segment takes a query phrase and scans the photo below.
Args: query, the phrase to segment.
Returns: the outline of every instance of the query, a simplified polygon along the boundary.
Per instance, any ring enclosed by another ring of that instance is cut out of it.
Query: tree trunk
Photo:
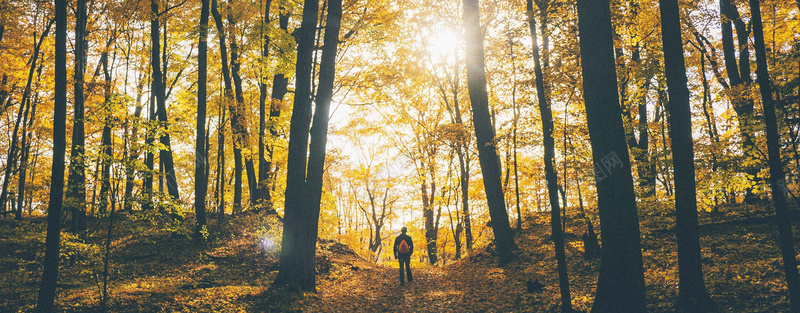
[[[762,100],[766,130],[770,174],[771,192],[777,216],[778,238],[789,294],[790,303],[792,312],[800,312],[800,277],[798,273],[790,213],[788,208],[786,199],[788,191],[780,154],[780,135],[778,131],[774,105],[772,97],[771,83],[767,65],[759,0],[749,0],[752,14],[752,23],[755,42],[754,46],[757,60],[757,68],[756,73]]]
[[[664,102],[666,97],[664,94],[663,88],[659,85],[658,94],[658,107],[662,109],[656,112],[657,122],[660,122],[660,128],[662,147],[662,151],[667,151],[667,136],[665,111],[666,111]],[[671,176],[671,172],[668,167],[665,156],[664,168],[661,172],[663,173],[663,184],[665,189],[665,193],[668,197],[673,195],[673,189],[670,183],[672,180]]]
[[[514,178],[515,205],[517,216],[517,221],[516,226],[517,230],[522,230],[522,220],[520,202],[519,181],[518,164],[517,160],[518,152],[518,139],[517,134],[519,114],[516,97],[517,87],[517,78],[516,73],[517,69],[515,61],[514,46],[513,42],[510,37],[509,44],[512,66],[512,75],[513,79],[512,88],[512,100],[513,120],[512,125],[513,129],[512,134],[513,156]],[[454,237],[456,243],[459,239]]]
[[[660,9],[662,29],[662,45],[664,53],[664,65],[669,101],[667,107],[674,168],[676,229],[678,252],[679,286],[678,308],[686,312],[707,312],[716,310],[716,306],[707,292],[703,277],[700,241],[699,242],[694,157],[692,137],[690,95],[687,85],[678,1],[674,0],[660,0]]]
[[[33,123],[36,116],[36,110],[38,102],[38,97],[34,97],[32,105],[29,99],[29,106],[31,106],[29,118],[27,124],[23,124],[21,149],[20,170],[18,186],[17,191],[18,189],[17,209],[15,213],[15,220],[22,220],[23,208],[25,203],[27,171],[30,165],[28,161],[31,147],[32,133],[28,130],[33,127]],[[40,64],[37,76],[37,84],[38,86],[38,81],[41,77],[42,66]]]
[[[86,57],[86,41],[85,37],[87,13],[86,0],[77,0],[76,5],[75,48],[74,89],[74,110],[69,172],[67,187],[67,195],[65,203],[72,216],[72,220],[70,230],[77,233],[85,231],[86,227],[85,215],[86,197],[85,185],[86,181],[85,166],[85,140],[84,117],[84,76]]]
[[[750,74],[750,65],[748,45],[749,30],[742,20],[735,5],[729,0],[720,0],[721,33],[723,49],[724,61],[730,84],[730,100],[737,115],[740,136],[742,141],[743,157],[747,159],[755,158],[757,149],[754,139],[754,102],[748,95],[751,81]],[[744,172],[750,176],[748,180],[755,184],[756,176],[759,170],[757,166],[745,165]],[[736,53],[733,42],[733,29],[731,24],[735,24],[739,49],[739,57],[737,65]],[[751,188],[746,188],[745,203],[751,203],[756,200]]]
[[[272,285],[282,286],[295,291],[315,291],[314,258],[316,231],[317,225],[312,225],[310,219],[313,218],[306,201],[306,186],[307,152],[309,140],[309,126],[311,119],[311,79],[313,68],[313,54],[315,43],[315,30],[318,18],[319,8],[319,0],[304,0],[301,26],[297,31],[296,85],[293,111],[291,119],[288,151],[287,178],[285,196],[285,205],[284,224],[279,272]],[[315,234],[310,234],[313,229]]]
[[[609,1],[579,0],[577,4],[583,81],[587,120],[593,155],[603,242],[602,257],[593,312],[646,312],[646,303],[640,235],[630,162],[621,115],[619,97],[617,92]]]
[[[267,125],[267,114],[266,110],[267,92],[267,87],[266,83],[268,78],[265,73],[262,65],[261,70],[261,78],[259,85],[260,96],[259,101],[259,117],[258,148],[258,173],[257,184],[255,188],[256,192],[253,198],[255,201],[251,204],[260,207],[267,205],[268,197],[268,190],[267,192],[268,180],[269,164],[266,158],[266,151],[265,140]],[[269,23],[269,14],[272,0],[267,0],[265,6],[261,27],[261,32],[263,43],[261,56],[264,61],[268,60],[270,39],[268,33],[263,33]]]
[[[426,180],[424,178],[421,186],[423,205],[423,215],[425,227],[426,248],[430,264],[434,264],[438,262],[437,243],[438,232],[437,232],[433,214],[435,194],[436,190],[435,178],[433,175],[433,170],[430,171],[431,176],[431,180],[430,194],[428,194],[428,188]],[[432,156],[429,156],[429,161],[434,162]],[[429,168],[432,168],[432,164],[428,164]]]
[[[715,121],[711,118],[714,116],[713,110],[713,106],[709,104],[710,97],[710,88],[708,80],[705,74],[705,65],[706,53],[705,49],[698,49],[701,55],[700,60],[700,73],[702,78],[703,92],[702,106],[703,112],[707,126],[707,132],[712,142],[711,154],[712,158],[711,162],[712,167],[712,171],[716,172],[718,168],[717,154],[717,150],[719,147],[720,141]]]
[[[105,214],[109,201],[109,195],[111,187],[110,183],[111,175],[111,165],[113,156],[112,135],[112,118],[113,110],[111,107],[112,103],[111,94],[112,83],[111,78],[111,74],[108,68],[108,52],[104,50],[101,60],[104,76],[104,96],[105,98],[103,106],[104,110],[104,125],[101,137],[101,144],[102,154],[100,155],[101,181],[99,211]],[[108,42],[110,47],[111,41]]]
[[[649,83],[651,75],[647,69],[647,65],[641,65],[641,49],[637,44],[630,60],[644,73],[633,76],[637,87],[636,101],[638,112],[638,141],[635,135],[633,124],[633,119],[630,110],[630,105],[622,103],[623,113],[626,123],[631,123],[627,128],[627,141],[638,173],[637,182],[641,190],[643,198],[653,197],[655,194],[655,170],[652,163],[649,152],[648,118],[647,117],[647,95],[649,87]]]
[[[58,265],[60,242],[60,222],[64,191],[64,165],[66,142],[67,70],[66,72],[67,0],[55,0],[55,16],[56,26],[55,31],[54,88],[53,141],[53,153],[47,222],[47,232],[45,242],[45,251],[41,283],[38,296],[36,311],[44,313],[53,312],[58,274]]]
[[[231,31],[230,45],[231,51],[231,74],[234,85],[236,104],[231,106],[231,126],[233,137],[235,156],[237,149],[240,161],[237,166],[239,173],[237,177],[241,186],[242,163],[241,158],[244,158],[244,170],[246,172],[251,205],[257,203],[255,198],[257,195],[257,182],[252,154],[250,152],[250,142],[247,124],[245,117],[244,100],[242,82],[240,72],[239,48],[236,42],[236,35],[235,31]],[[228,14],[228,18],[229,24],[232,30],[236,29],[236,22],[229,7]],[[242,155],[243,151],[248,153]]]
[[[217,192],[216,196],[217,204],[217,214],[218,212],[217,224],[220,231],[225,217],[225,171],[226,167],[225,156],[225,116],[226,112],[221,102],[218,113],[219,119],[217,124],[218,128],[217,132],[218,136],[218,142],[217,143],[218,147],[217,178]]]
[[[577,182],[578,201],[580,213],[584,221],[586,227],[586,231],[582,237],[582,239],[584,246],[584,258],[588,260],[589,259],[596,257],[600,255],[600,247],[598,242],[598,238],[594,230],[593,224],[591,220],[586,213],[583,203],[581,185],[580,179],[578,179]]]
[[[155,133],[152,129],[147,129],[147,132],[145,142],[145,147],[146,151],[144,163],[146,168],[143,179],[142,188],[142,192],[144,196],[144,202],[142,207],[145,212],[153,209],[153,186],[154,164],[154,155],[151,148],[153,145]],[[155,98],[151,89],[148,101],[149,101],[148,112],[148,122],[152,124],[156,121],[155,112]]]
[[[18,142],[18,138],[17,134],[19,131],[20,124],[22,123],[23,117],[27,112],[24,111],[25,105],[25,100],[20,105],[17,115],[12,138],[7,157],[5,172],[5,177],[3,181],[2,190],[0,193],[0,212],[3,212],[4,217],[7,212],[5,209],[8,197],[8,187],[10,184],[10,180],[16,166],[16,158]]]
[[[459,83],[457,79],[454,79],[450,88],[453,98],[453,111],[448,110],[451,115],[451,121],[455,124],[460,126],[460,132],[456,142],[456,151],[459,161],[459,182],[461,194],[463,223],[459,222],[464,231],[467,251],[471,251],[473,242],[471,227],[471,220],[469,210],[469,180],[470,168],[469,145],[469,137],[465,126],[462,119],[460,105],[458,100],[459,92]],[[454,66],[454,70],[453,77],[459,77],[458,66]]]
[[[234,124],[234,110],[234,97],[233,84],[231,78],[231,72],[228,63],[228,57],[226,39],[226,32],[221,15],[218,9],[218,5],[216,0],[211,0],[211,12],[213,16],[218,34],[219,39],[222,73],[224,84],[224,105],[229,108],[231,115],[231,125],[234,136],[234,187],[233,212],[237,212],[241,210],[242,204],[242,163],[241,146],[235,142],[236,138]]]
[[[160,41],[159,22],[160,16],[158,0],[151,0],[151,12],[153,16],[151,20],[151,40],[152,44],[151,51],[153,78],[153,84],[152,88],[155,95],[157,107],[157,116],[159,121],[164,129],[163,133],[160,137],[159,142],[167,148],[160,150],[159,156],[160,162],[163,166],[163,170],[166,180],[167,190],[171,201],[180,201],[180,196],[175,171],[171,145],[170,134],[168,130],[168,121],[166,109],[166,92],[164,80],[165,75],[162,71],[159,54],[160,49]],[[166,49],[166,42],[164,47]]]
[[[126,179],[123,200],[124,198],[123,210],[126,212],[131,212],[133,207],[133,191],[135,180],[134,173],[135,175],[135,162],[138,158],[140,153],[140,148],[132,146],[136,144],[138,137],[138,128],[135,123],[130,137],[127,136],[127,130],[126,133],[126,145],[129,151],[126,155],[125,167],[126,171],[125,175]],[[140,103],[139,97],[137,97],[136,107],[134,113],[134,120],[138,120],[141,116],[141,112],[143,108]],[[130,119],[127,119],[126,124],[130,122]]]
[[[564,244],[564,231],[561,225],[560,207],[559,202],[557,173],[554,167],[555,149],[553,134],[553,119],[550,104],[545,95],[544,79],[541,66],[532,0],[526,0],[528,20],[531,33],[533,53],[535,80],[539,107],[542,123],[545,172],[551,209],[551,234],[553,240],[558,270],[562,312],[572,312],[571,299]]]
[[[277,214],[272,205],[272,188],[269,187],[270,183],[276,179],[272,169],[272,162],[274,155],[275,145],[275,141],[278,137],[278,128],[277,123],[282,111],[284,98],[288,90],[288,78],[283,74],[274,74],[271,93],[270,112],[269,119],[270,123],[268,125],[270,137],[269,143],[265,144],[266,153],[269,157],[263,167],[264,173],[263,179],[260,175],[259,179],[264,185],[264,198],[269,212]],[[289,19],[289,14],[284,7],[281,7],[279,18],[279,26],[282,30],[287,31]]]
[[[466,63],[469,94],[473,112],[473,119],[476,135],[479,158],[481,166],[486,196],[495,237],[495,241],[501,264],[507,263],[514,257],[513,251],[518,249],[514,240],[513,235],[508,219],[502,187],[500,164],[496,149],[496,138],[488,106],[488,97],[484,58],[483,37],[480,24],[478,0],[465,0],[463,6],[463,16],[466,40]]]
[[[209,0],[202,0],[198,40],[198,82],[196,132],[195,159],[195,210],[196,218],[195,237],[199,239],[204,235],[202,233],[207,224],[206,217],[206,197],[208,189],[208,178],[207,169],[208,157],[206,153],[206,139],[205,134],[206,130],[207,100],[207,44],[209,12]]]

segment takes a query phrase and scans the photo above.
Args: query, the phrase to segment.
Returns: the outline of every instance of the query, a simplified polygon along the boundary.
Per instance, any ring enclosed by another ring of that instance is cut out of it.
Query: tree
[[[603,245],[596,297],[592,312],[645,312],[645,289],[639,228],[631,168],[621,116],[619,97],[617,92],[609,1],[579,0],[577,4],[584,93],[587,121],[595,166],[595,175]]]
[[[174,164],[171,146],[170,134],[168,130],[168,122],[166,108],[166,99],[165,74],[162,70],[160,53],[161,49],[160,42],[160,23],[161,13],[159,10],[158,0],[151,0],[151,49],[152,89],[155,96],[156,106],[156,113],[158,120],[164,129],[158,141],[166,148],[160,150],[159,156],[166,178],[167,188],[171,201],[179,201],[180,197],[177,180],[175,175]]]
[[[537,97],[542,123],[542,133],[544,152],[545,173],[551,210],[551,230],[555,251],[558,269],[562,312],[573,312],[570,293],[564,243],[564,230],[561,225],[560,214],[560,208],[558,196],[558,181],[556,171],[554,167],[555,149],[552,112],[549,101],[545,95],[544,79],[540,59],[532,0],[526,0],[528,19],[532,40],[535,80],[537,92]],[[540,3],[540,10],[547,10],[547,3],[543,7]]]
[[[53,159],[51,173],[51,183],[49,197],[47,224],[47,233],[45,241],[45,253],[41,283],[38,296],[36,311],[44,313],[53,312],[58,274],[58,266],[60,242],[60,223],[64,192],[64,162],[66,146],[66,118],[67,94],[66,90],[67,80],[66,64],[67,0],[55,0],[55,54],[54,65],[55,71],[53,137]]]
[[[625,27],[616,26],[614,34],[615,38],[615,43],[620,42],[615,48],[617,68],[620,77],[619,86],[620,102],[629,150],[638,173],[637,182],[643,198],[655,196],[655,187],[656,177],[655,168],[651,160],[649,149],[647,98],[654,67],[647,47],[656,45],[648,43],[648,39],[654,30],[642,20],[647,20],[646,8],[642,8],[640,1],[621,2],[620,10],[614,12],[613,18]],[[634,106],[638,111],[638,123],[634,124],[634,120],[632,112]],[[635,88],[630,94],[628,85],[632,81]],[[630,51],[630,57],[624,54],[625,49]]]
[[[698,224],[693,143],[692,138],[690,97],[686,77],[678,2],[677,0],[659,0],[662,28],[662,39],[664,54],[664,65],[669,101],[667,107],[674,168],[676,232],[678,251],[679,289],[678,308],[688,312],[703,312],[714,311],[716,307],[706,290],[703,278],[700,243],[698,233]]]
[[[230,60],[231,66],[231,75],[234,85],[236,105],[230,105],[232,138],[233,140],[235,168],[234,173],[239,182],[239,189],[241,193],[242,158],[244,158],[244,165],[247,178],[251,204],[257,204],[256,197],[258,197],[256,177],[252,153],[250,153],[250,142],[245,115],[244,100],[242,82],[240,73],[241,67],[241,63],[239,49],[236,38],[236,22],[233,12],[229,6],[227,11],[230,30],[230,42],[231,56]],[[234,212],[237,213],[242,208],[234,206]],[[247,152],[245,155],[241,152]]]
[[[85,213],[86,199],[85,148],[84,93],[84,75],[86,60],[86,26],[87,12],[85,0],[77,0],[76,7],[75,44],[74,74],[74,103],[73,128],[71,146],[69,173],[68,179],[66,204],[72,215],[72,221],[70,229],[73,232],[82,232],[86,230]]]
[[[256,193],[253,197],[255,201],[253,205],[266,205],[269,200],[269,194],[267,190],[268,186],[268,180],[269,164],[266,159],[266,149],[265,140],[267,124],[266,102],[267,100],[267,77],[264,71],[264,66],[261,66],[260,80],[259,85],[260,96],[259,101],[259,120],[258,143],[258,181],[255,189]],[[269,33],[265,31],[269,22],[269,16],[272,0],[267,0],[265,6],[264,13],[261,25],[261,33],[263,42],[261,58],[262,56],[262,62],[266,62],[269,56],[269,48],[270,40]]]
[[[500,163],[496,149],[497,140],[491,120],[488,105],[488,97],[484,57],[483,38],[480,22],[480,10],[477,0],[465,0],[463,4],[463,18],[466,40],[466,63],[469,95],[473,113],[473,121],[475,129],[479,158],[489,210],[495,237],[495,241],[501,264],[509,262],[513,257],[513,252],[517,248],[508,219],[502,187]]]
[[[116,29],[114,32],[108,40],[105,49],[101,54],[100,61],[104,76],[104,82],[103,87],[104,95],[103,110],[104,120],[101,138],[101,151],[99,163],[99,169],[101,176],[100,183],[101,187],[100,192],[99,212],[105,213],[109,204],[109,199],[111,191],[111,166],[113,159],[112,130],[114,122],[114,101],[112,93],[113,84],[109,63],[108,51],[111,45],[116,39]]]
[[[342,10],[341,0],[330,0],[323,45],[318,88],[309,145],[309,125],[311,121],[311,80],[313,68],[313,53],[319,4],[317,0],[305,0],[301,25],[297,35],[296,85],[293,113],[291,119],[284,222],[279,272],[273,284],[295,291],[315,291],[315,256],[322,182],[328,126],[328,116],[335,75],[335,64]],[[309,158],[306,167],[306,155],[308,151]]]
[[[750,58],[748,41],[750,29],[740,16],[738,10],[731,0],[720,0],[721,33],[725,68],[730,82],[728,91],[730,100],[736,113],[745,161],[743,166],[745,172],[750,176],[747,180],[754,180],[758,172],[758,167],[753,164],[752,158],[756,157],[758,152],[754,139],[755,134],[753,118],[754,106],[753,100],[746,93],[752,83],[750,65]],[[750,203],[756,200],[751,188],[746,188],[745,202]],[[737,65],[736,53],[733,41],[733,30],[735,26],[739,49]]]
[[[780,135],[778,131],[774,104],[772,97],[771,83],[767,64],[759,0],[749,0],[752,17],[752,23],[755,42],[754,46],[756,54],[757,64],[756,73],[762,100],[766,130],[771,191],[772,199],[776,210],[778,231],[778,240],[788,287],[790,303],[792,312],[800,312],[800,277],[798,273],[790,213],[786,201],[788,190],[785,180],[785,176],[781,159],[780,144]]]
[[[25,163],[26,156],[25,151],[26,147],[28,123],[26,121],[30,115],[30,122],[32,122],[35,116],[30,113],[32,85],[37,66],[39,66],[38,61],[42,44],[47,36],[55,20],[50,19],[37,42],[34,32],[34,48],[29,68],[27,82],[21,98],[20,104],[8,153],[2,189],[0,192],[0,211],[4,216],[6,212],[10,212],[6,210],[6,204],[8,197],[8,188],[12,174],[15,167],[17,151],[21,149],[19,167],[22,173],[19,177],[20,188],[18,190],[20,199],[24,196],[25,173],[26,168]],[[15,216],[16,219],[21,219],[22,206],[18,205]],[[17,135],[21,123],[22,125],[22,136]],[[21,140],[21,144],[17,143]]]
[[[220,44],[221,65],[224,84],[224,105],[229,107],[233,143],[234,159],[234,188],[233,213],[239,213],[242,208],[242,201],[243,149],[248,146],[249,137],[245,123],[242,106],[244,102],[239,74],[238,48],[235,43],[235,38],[231,38],[231,51],[230,68],[228,63],[227,36],[230,32],[226,31],[216,0],[211,1],[211,12],[214,18]],[[248,156],[245,160],[251,197],[255,196],[254,166],[252,162],[252,158]],[[235,21],[228,7],[228,20],[232,27]],[[234,84],[236,84],[236,89],[234,92]]]
[[[195,152],[195,202],[196,224],[195,235],[198,239],[206,224],[206,196],[208,189],[208,173],[207,169],[208,159],[206,152],[206,124],[207,94],[207,44],[208,32],[209,6],[209,0],[202,0],[201,12],[198,39],[198,72],[197,117]]]
[[[351,176],[349,184],[355,199],[355,203],[363,215],[369,226],[370,234],[368,249],[375,254],[375,262],[379,260],[384,238],[382,235],[386,224],[393,212],[393,205],[400,197],[392,190],[395,184],[391,175],[391,168],[385,162],[375,162],[378,152],[368,148],[369,155],[364,155],[365,159],[358,164],[356,168],[349,171],[348,176]],[[363,189],[366,193],[367,202],[358,199],[365,196],[358,191]]]
[[[288,78],[289,74],[282,73],[278,73],[273,76],[268,127],[271,141],[263,146],[267,155],[265,164],[259,163],[259,180],[262,184],[267,184],[275,179],[275,175],[272,168],[275,149],[275,145],[274,141],[278,138],[278,128],[277,123],[282,111],[284,98],[288,91]],[[290,13],[287,8],[281,6],[279,16],[279,28],[285,32],[288,30],[288,26]],[[270,207],[269,211],[275,211],[272,207],[272,192],[271,188],[264,185],[263,195],[267,206]]]

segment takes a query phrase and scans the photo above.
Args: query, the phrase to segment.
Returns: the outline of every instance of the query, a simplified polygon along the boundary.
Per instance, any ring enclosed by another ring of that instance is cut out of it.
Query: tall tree
[[[700,243],[698,233],[698,224],[693,143],[692,138],[690,95],[688,90],[681,34],[681,22],[677,0],[660,0],[660,9],[662,29],[662,42],[665,74],[668,91],[668,117],[673,159],[675,195],[676,232],[678,251],[679,286],[678,307],[686,312],[706,312],[716,310],[715,305],[707,292],[703,278]]]
[[[748,90],[752,82],[751,76],[749,46],[748,40],[750,28],[742,19],[735,4],[730,0],[720,0],[721,35],[725,68],[728,75],[730,86],[728,90],[730,100],[737,116],[740,137],[745,159],[751,160],[758,154],[754,138],[755,134],[754,125],[754,103],[752,98],[748,96]],[[755,180],[759,170],[757,166],[749,165],[754,162],[744,162],[744,172],[749,175],[749,180]],[[746,188],[745,202],[751,203],[756,200],[751,188]],[[733,42],[733,31],[735,27],[739,49],[738,54],[739,59],[736,58],[736,49]]]
[[[618,71],[621,78],[619,83],[620,101],[629,149],[638,173],[637,182],[642,193],[642,197],[651,197],[655,195],[655,169],[650,157],[647,110],[647,98],[653,66],[647,58],[642,58],[647,46],[646,38],[650,35],[635,33],[632,36],[630,62],[625,62],[626,57],[623,53],[623,46],[614,47],[618,65]],[[639,1],[629,1],[624,3],[628,10],[623,23],[640,23],[641,10]],[[634,105],[638,108],[638,125],[634,128],[634,121],[631,110]],[[629,98],[628,94],[628,83],[632,80],[636,90]],[[622,27],[618,27],[615,31],[615,41],[619,40]],[[636,32],[635,28],[627,31]],[[638,140],[636,134],[638,129]]]
[[[55,0],[55,41],[54,78],[55,82],[54,91],[53,137],[53,153],[47,223],[47,232],[45,242],[45,252],[41,283],[38,296],[36,312],[49,313],[54,311],[54,306],[58,273],[58,265],[60,242],[60,223],[64,192],[64,165],[66,142],[67,73],[66,68],[67,0]]]
[[[242,191],[243,157],[242,153],[246,143],[247,137],[247,130],[244,124],[244,118],[241,106],[243,106],[243,98],[241,90],[241,80],[237,84],[237,91],[234,92],[234,83],[231,77],[234,70],[238,77],[238,51],[234,54],[236,48],[235,44],[231,43],[231,55],[230,68],[228,61],[228,54],[227,37],[228,33],[225,28],[216,0],[212,0],[211,5],[211,13],[213,16],[218,34],[220,45],[220,53],[224,90],[223,105],[227,106],[231,114],[230,121],[233,135],[234,167],[234,187],[233,212],[239,212],[242,207]],[[252,158],[248,158],[248,178],[252,176],[250,172],[253,168]],[[230,24],[233,23],[231,12],[228,12],[228,19]],[[255,188],[255,184],[251,184],[251,188]],[[255,195],[252,191],[251,197]]]
[[[311,89],[311,80],[313,68],[313,52],[315,44],[315,32],[319,10],[318,0],[305,0],[303,8],[303,17],[297,37],[298,42],[296,67],[297,71],[294,107],[290,127],[290,134],[283,237],[279,272],[273,284],[297,291],[315,291],[315,256],[327,136],[329,107],[333,90],[336,56],[342,12],[342,0],[331,0],[328,4],[328,11],[320,67],[318,91],[315,98],[316,107],[314,111],[309,144],[309,128],[312,116],[311,111],[312,96]],[[309,156],[306,169],[306,157],[307,151]]]
[[[473,112],[473,121],[475,129],[479,158],[490,215],[494,231],[496,245],[501,263],[506,263],[513,258],[513,251],[517,249],[508,219],[502,187],[500,162],[496,149],[497,140],[488,106],[488,97],[485,64],[483,37],[480,22],[480,10],[478,0],[465,0],[463,4],[463,19],[466,41],[466,55],[465,62],[467,70],[467,78],[470,100]]]
[[[268,78],[264,70],[265,66],[263,64],[260,68],[260,74],[259,89],[260,93],[259,104],[258,161],[258,181],[255,189],[256,193],[253,198],[255,199],[254,205],[266,205],[268,200],[268,176],[269,168],[266,166],[270,165],[266,159],[266,148],[265,141],[267,125],[267,119],[266,104],[268,95],[266,82]],[[265,5],[261,27],[261,33],[263,42],[261,54],[262,62],[266,62],[269,56],[270,37],[267,31],[269,23],[269,16],[272,0],[267,0]]]
[[[274,182],[275,176],[273,169],[273,160],[275,148],[275,142],[278,137],[278,132],[279,128],[278,123],[284,105],[283,101],[285,96],[288,92],[288,74],[280,73],[276,73],[273,77],[270,106],[269,120],[268,124],[270,139],[265,145],[266,163],[264,166],[265,172],[263,178],[258,178],[266,184]],[[288,29],[288,25],[290,13],[287,7],[281,6],[279,16],[279,26],[282,31],[286,32]],[[272,205],[272,188],[265,185],[264,196],[266,204],[269,208],[269,212],[276,212]]]
[[[450,118],[450,122],[454,127],[453,131],[455,135],[453,139],[453,143],[459,163],[459,186],[462,209],[461,215],[456,211],[456,217],[460,217],[455,229],[454,238],[459,237],[456,241],[456,245],[460,248],[460,235],[463,231],[465,235],[466,246],[468,251],[472,250],[473,240],[471,226],[471,218],[469,212],[469,188],[470,160],[469,146],[470,138],[468,129],[463,120],[461,105],[459,100],[460,90],[460,65],[461,61],[458,57],[458,47],[454,47],[453,55],[455,59],[451,65],[448,61],[447,67],[452,68],[452,73],[449,73],[444,81],[437,80],[437,86]],[[457,247],[455,259],[461,258],[461,251]]]
[[[105,213],[109,204],[109,200],[111,189],[111,167],[113,156],[112,131],[113,125],[113,116],[114,112],[113,107],[112,91],[113,85],[111,73],[109,69],[109,59],[108,52],[116,34],[113,34],[111,38],[107,41],[106,47],[101,56],[100,64],[102,68],[104,76],[104,80],[103,89],[104,93],[103,114],[104,120],[101,138],[101,153],[99,162],[101,174],[100,185],[101,184],[99,210],[101,213]]]
[[[561,225],[560,210],[558,195],[558,181],[556,171],[554,167],[555,145],[553,134],[554,123],[550,103],[545,94],[544,80],[540,58],[532,0],[526,0],[529,27],[531,32],[536,90],[539,109],[542,122],[542,131],[544,154],[545,173],[551,210],[551,231],[557,263],[559,279],[562,312],[573,312],[572,308],[564,244],[564,230]],[[547,10],[547,0],[544,5],[539,6],[540,10]]]
[[[207,169],[208,157],[206,153],[206,138],[205,134],[206,130],[207,88],[207,44],[209,12],[209,0],[202,0],[198,39],[198,83],[197,106],[197,118],[195,150],[195,206],[196,222],[195,237],[200,238],[202,230],[206,225],[206,196],[208,189],[208,173]]]
[[[646,312],[645,288],[639,227],[630,161],[626,143],[617,86],[609,2],[605,0],[578,0],[577,5],[584,94],[588,128],[591,141],[593,159],[595,164],[595,176],[603,246],[595,302],[591,312]]]
[[[155,96],[156,106],[156,114],[159,122],[163,128],[163,132],[160,136],[159,141],[165,148],[161,149],[159,153],[159,159],[166,177],[167,190],[172,201],[178,201],[180,198],[174,166],[166,108],[166,101],[165,74],[162,70],[161,63],[161,57],[158,55],[161,50],[160,41],[160,20],[162,16],[159,7],[158,0],[151,0],[151,55],[152,83],[152,90]]]
[[[74,92],[73,128],[72,135],[69,172],[67,186],[67,196],[65,203],[73,216],[70,229],[73,232],[83,232],[86,227],[85,217],[86,195],[85,185],[86,181],[85,166],[84,91],[84,77],[86,58],[86,29],[87,9],[85,0],[77,0],[76,4],[75,47],[73,82]]]
[[[250,141],[246,117],[245,108],[241,75],[240,76],[241,63],[239,49],[236,39],[236,22],[233,12],[229,6],[227,12],[230,29],[231,67],[231,75],[234,85],[236,105],[230,105],[231,121],[231,125],[235,155],[236,168],[238,168],[239,174],[234,173],[239,181],[241,186],[242,164],[242,157],[244,162],[244,169],[246,173],[251,204],[257,203],[256,199],[258,192],[256,191],[257,187],[254,164],[252,154],[250,151]],[[234,207],[234,212],[240,208]],[[238,151],[238,160],[235,152]]]
[[[259,165],[262,169],[259,170],[259,182],[265,184],[263,194],[266,205],[271,213],[276,211],[272,206],[272,188],[266,185],[275,180],[272,167],[275,148],[275,141],[278,137],[278,123],[284,104],[284,98],[288,91],[288,79],[287,74],[282,73],[278,73],[273,76],[270,105],[269,120],[268,124],[270,140],[264,144],[266,163],[262,166],[260,162]],[[279,26],[282,31],[286,32],[288,29],[288,25],[290,13],[286,7],[281,6],[279,16]],[[263,170],[264,176],[260,176]]]
[[[789,294],[790,303],[792,312],[800,312],[800,277],[798,273],[796,255],[790,214],[786,200],[788,190],[782,165],[780,149],[780,137],[772,95],[772,88],[767,63],[760,7],[759,0],[750,0],[751,20],[755,40],[754,45],[757,62],[756,73],[762,100],[766,130],[771,189],[771,193],[777,216],[778,238]]]

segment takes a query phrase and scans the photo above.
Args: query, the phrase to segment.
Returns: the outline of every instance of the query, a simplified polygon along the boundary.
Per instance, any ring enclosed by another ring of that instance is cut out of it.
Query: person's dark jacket
[[[395,240],[393,249],[395,258],[398,258],[398,256],[402,256],[406,257],[411,255],[412,254],[414,250],[414,246],[412,238],[406,234],[400,234]],[[404,254],[400,254],[399,251],[399,246],[402,240],[404,240],[405,238],[406,242],[409,246],[409,252]]]

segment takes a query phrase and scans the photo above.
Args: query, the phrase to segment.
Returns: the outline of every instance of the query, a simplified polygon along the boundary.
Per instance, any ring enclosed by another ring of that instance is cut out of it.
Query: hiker
[[[407,227],[401,227],[401,234],[396,238],[393,249],[395,258],[399,261],[399,266],[400,284],[405,285],[404,274],[404,265],[408,282],[412,282],[413,279],[410,267],[410,263],[411,255],[413,252],[414,247],[412,238],[406,234],[407,230]]]

